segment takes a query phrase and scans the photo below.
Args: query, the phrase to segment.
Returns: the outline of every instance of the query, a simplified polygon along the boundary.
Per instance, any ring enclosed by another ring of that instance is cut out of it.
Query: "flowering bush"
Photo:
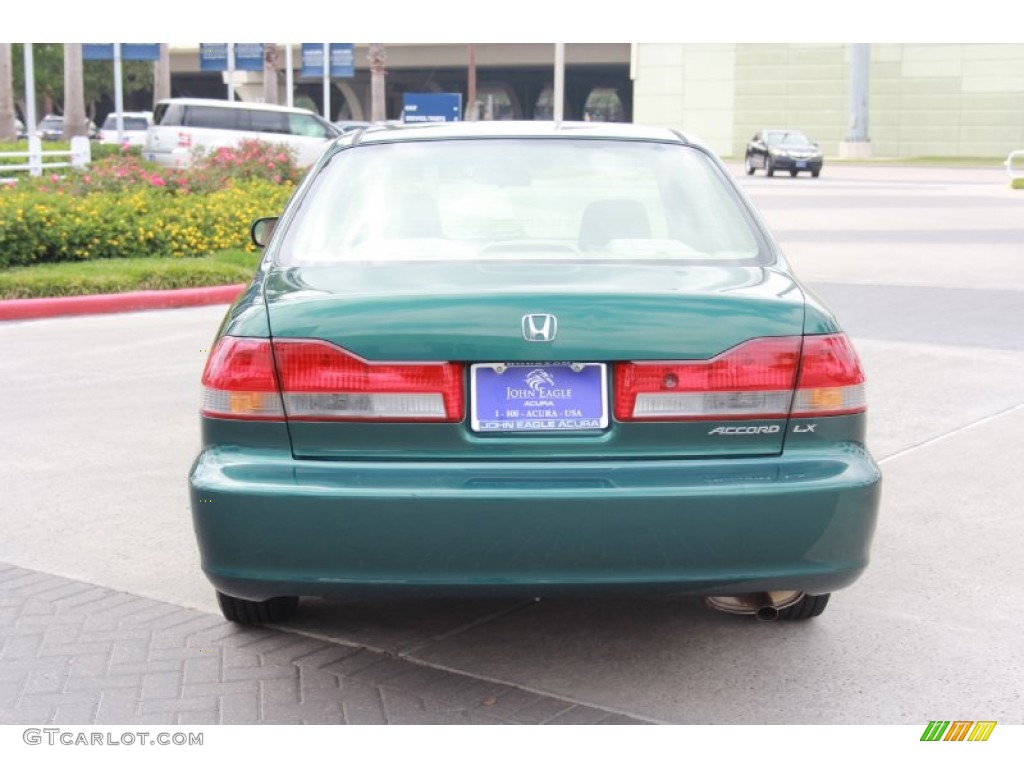
[[[0,185],[0,267],[35,263],[129,256],[195,256],[229,248],[253,248],[247,232],[252,219],[280,212],[301,175],[290,153],[283,148],[251,141],[234,148],[221,148],[198,156],[190,169],[169,171],[145,162],[135,153],[115,153],[66,176],[45,176],[5,188]]]
[[[0,267],[49,262],[129,256],[195,256],[229,248],[253,248],[247,231],[253,219],[280,211],[291,192],[290,186],[255,179],[205,194],[168,194],[164,188],[141,182],[127,192],[98,192],[86,195],[57,194],[41,190],[0,191]]]
[[[302,175],[302,170],[296,167],[294,151],[285,145],[274,145],[254,140],[244,140],[236,146],[193,150],[193,165],[182,174],[184,183],[193,191],[224,187],[236,181],[252,179],[261,179],[275,183],[297,184]]]

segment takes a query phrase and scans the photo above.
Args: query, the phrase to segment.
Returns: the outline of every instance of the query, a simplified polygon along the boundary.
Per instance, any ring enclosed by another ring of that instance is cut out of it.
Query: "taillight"
[[[462,366],[454,363],[377,363],[365,361],[328,342],[316,340],[274,340],[274,347],[288,419],[296,420],[366,420],[458,422],[462,420],[464,407]]]
[[[864,377],[857,356],[845,334],[819,336],[762,338],[748,341],[709,360],[697,361],[659,361],[619,363],[615,365],[615,417],[620,421],[716,420],[721,419],[762,419],[850,414],[865,410]]]
[[[864,411],[866,407],[864,387],[864,376],[857,356],[847,337],[842,334],[805,337],[799,376],[792,411],[793,417],[806,417],[849,414]]]
[[[220,418],[260,420],[284,420],[284,411],[275,378],[270,340],[224,336],[219,341],[208,359],[202,378],[203,396],[201,411],[204,415]]]
[[[800,351],[800,336],[752,339],[709,360],[689,361],[620,363],[615,365],[615,415],[618,420],[689,420],[783,418],[789,414]]]

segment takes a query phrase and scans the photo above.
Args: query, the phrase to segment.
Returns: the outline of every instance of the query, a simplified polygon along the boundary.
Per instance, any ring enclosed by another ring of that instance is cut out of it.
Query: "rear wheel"
[[[819,168],[812,170],[811,173],[812,177],[816,178],[820,176],[821,169]]]
[[[796,169],[791,169],[789,173],[790,173],[791,177],[795,177],[797,176],[799,171]]]
[[[774,161],[772,157],[768,156],[765,161],[765,170],[766,176],[771,177],[774,175],[775,168],[774,167]]]
[[[806,594],[797,602],[778,611],[776,620],[783,621],[796,621],[809,619],[821,615],[827,606],[830,596],[830,592],[822,595],[812,595]]]
[[[217,591],[218,603],[222,613],[226,619],[235,623],[246,625],[283,622],[290,618],[297,607],[299,598],[294,596],[277,597],[262,601],[254,601],[233,597]]]
[[[753,165],[751,155],[747,154],[745,158],[745,170],[747,175],[752,175],[755,173],[755,169]]]

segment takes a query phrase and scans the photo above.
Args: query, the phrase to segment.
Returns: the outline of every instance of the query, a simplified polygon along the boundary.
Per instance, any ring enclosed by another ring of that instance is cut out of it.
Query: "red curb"
[[[144,310],[174,308],[232,303],[246,286],[242,284],[199,288],[129,292],[125,293],[30,299],[19,299],[0,301],[0,320],[12,320],[35,319],[62,316],[111,313]]]

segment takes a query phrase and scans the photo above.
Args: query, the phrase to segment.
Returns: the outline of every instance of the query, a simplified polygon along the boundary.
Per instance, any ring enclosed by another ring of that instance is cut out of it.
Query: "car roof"
[[[316,114],[307,109],[254,102],[230,101],[217,99],[188,98],[180,97],[161,100],[158,104],[179,104],[189,106],[209,106],[233,109],[257,109],[261,111],[272,111],[296,114]]]
[[[651,141],[688,144],[701,144],[691,137],[672,129],[626,123],[525,121],[463,121],[447,123],[425,123],[394,125],[377,123],[361,131],[348,134],[342,138],[351,137],[351,144],[383,143],[401,141],[467,138],[580,138]]]

